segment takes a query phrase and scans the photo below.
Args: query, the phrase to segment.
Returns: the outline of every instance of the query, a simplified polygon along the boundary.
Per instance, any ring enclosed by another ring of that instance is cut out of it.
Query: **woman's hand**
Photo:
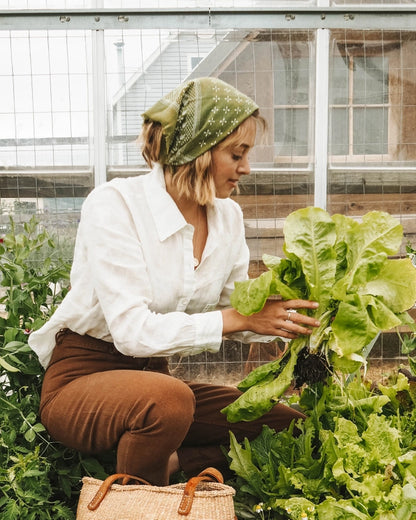
[[[223,315],[223,333],[225,334],[240,331],[251,331],[261,335],[267,335],[284,337],[290,339],[296,338],[300,335],[304,335],[311,334],[313,327],[318,327],[321,322],[296,310],[307,309],[315,310],[319,305],[317,302],[297,299],[298,300],[268,300],[262,310],[255,314],[248,316],[244,316],[240,314],[234,309],[227,309],[222,311]]]

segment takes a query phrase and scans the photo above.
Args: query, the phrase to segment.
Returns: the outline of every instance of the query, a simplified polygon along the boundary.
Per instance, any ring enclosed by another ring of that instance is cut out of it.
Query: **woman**
[[[224,470],[228,467],[219,446],[228,444],[230,428],[239,439],[256,437],[264,423],[282,430],[301,414],[278,404],[263,420],[230,425],[220,410],[240,395],[236,388],[184,382],[169,375],[167,356],[178,353],[187,355],[219,350],[224,335],[252,340],[273,339],[277,336],[290,339],[309,332],[320,323],[301,313],[289,313],[293,309],[314,309],[317,303],[301,300],[268,302],[262,311],[252,316],[242,316],[228,305],[234,281],[246,278],[249,257],[240,207],[229,198],[241,177],[250,173],[248,154],[254,144],[257,124],[260,120],[257,104],[234,88],[215,78],[200,78],[188,82],[167,95],[145,113],[142,140],[142,152],[152,170],[148,175],[114,180],[96,188],[87,198],[83,206],[77,237],[71,274],[71,290],[50,320],[30,337],[30,345],[47,368],[42,389],[41,419],[52,437],[67,446],[87,453],[97,453],[117,447],[117,472],[137,475],[157,485],[167,485],[171,474],[180,469],[191,476],[208,465]]]

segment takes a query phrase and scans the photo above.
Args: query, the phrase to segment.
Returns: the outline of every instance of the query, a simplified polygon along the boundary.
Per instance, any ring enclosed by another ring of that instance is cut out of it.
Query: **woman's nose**
[[[250,162],[248,156],[244,156],[241,160],[241,161],[238,168],[238,173],[247,175],[250,174],[251,169],[250,168]]]

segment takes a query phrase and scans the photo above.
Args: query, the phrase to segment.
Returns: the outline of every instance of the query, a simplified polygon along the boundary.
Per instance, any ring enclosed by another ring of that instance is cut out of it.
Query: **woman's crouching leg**
[[[168,464],[171,454],[178,449],[186,435],[193,421],[195,405],[195,398],[189,387],[181,381],[169,376],[164,376],[163,382],[157,389],[154,385],[150,393],[152,397],[148,401],[144,407],[140,403],[132,408],[126,418],[127,426],[118,443],[117,458],[117,471],[123,473],[131,473],[141,476],[150,482],[159,485],[166,485],[169,481]]]
[[[42,410],[42,421],[52,437],[67,446],[88,453],[99,453],[117,447],[117,472],[135,475],[145,479],[156,485],[166,485],[169,479],[168,470],[169,456],[179,448],[193,421],[195,400],[192,390],[184,383],[176,378],[155,372],[128,370],[114,370],[83,376],[65,386]]]

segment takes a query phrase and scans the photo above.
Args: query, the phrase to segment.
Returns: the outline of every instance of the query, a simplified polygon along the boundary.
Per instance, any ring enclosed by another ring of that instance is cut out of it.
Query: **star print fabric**
[[[164,137],[163,144],[164,148],[161,152],[161,164],[180,165],[190,162],[220,142],[235,130],[237,126],[258,109],[257,103],[230,85],[217,78],[206,77],[191,80],[170,92],[157,102],[143,114],[144,122],[153,121],[161,123]]]

